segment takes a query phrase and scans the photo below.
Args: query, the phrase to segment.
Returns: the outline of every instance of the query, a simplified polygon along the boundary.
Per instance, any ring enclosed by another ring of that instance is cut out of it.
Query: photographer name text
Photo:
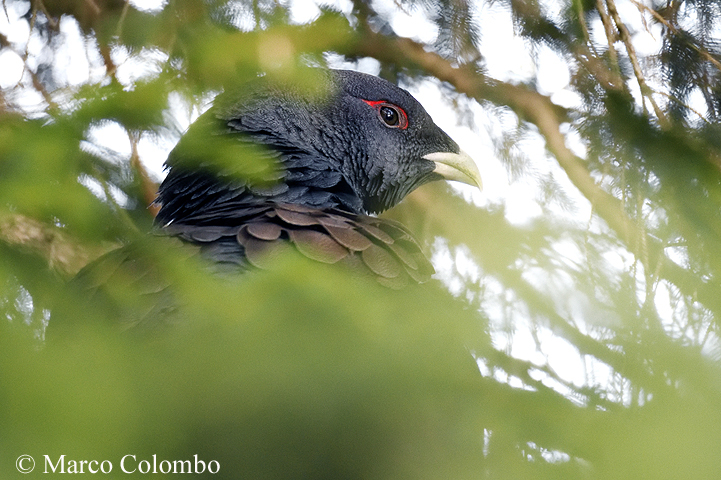
[[[205,473],[216,474],[220,469],[220,463],[215,460],[205,461],[194,455],[192,459],[180,460],[169,460],[165,459],[159,460],[155,454],[148,458],[139,458],[131,454],[123,456],[119,461],[118,465],[121,472],[127,474],[139,473],[144,474],[201,474]],[[108,474],[114,471],[116,465],[110,460],[86,460],[68,459],[65,454],[53,459],[48,455],[44,455],[44,466],[43,473],[78,474]],[[27,455],[22,455],[16,464],[21,473],[28,473],[34,469],[35,463],[34,459]]]

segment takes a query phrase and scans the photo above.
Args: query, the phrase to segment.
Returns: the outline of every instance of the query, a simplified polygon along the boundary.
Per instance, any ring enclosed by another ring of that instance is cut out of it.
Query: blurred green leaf
[[[33,354],[31,345],[9,335],[1,335],[13,348],[2,349],[3,391],[17,399],[38,393],[33,403],[20,402],[2,409],[5,442],[2,463],[25,451],[54,456],[109,458],[116,464],[125,453],[174,459],[198,457],[221,463],[220,476],[231,478],[356,477],[475,478],[481,456],[480,417],[476,408],[482,385],[464,343],[486,341],[473,316],[445,294],[431,289],[401,293],[390,291],[370,280],[350,279],[341,268],[314,265],[297,259],[283,259],[276,270],[229,281],[210,276],[193,266],[172,265],[177,257],[159,254],[158,260],[184,279],[174,285],[185,311],[172,330],[145,338],[118,334],[116,327],[89,317],[87,309],[79,330],[55,331],[43,351]],[[15,388],[29,374],[35,381]],[[38,418],[31,414],[37,407],[44,411]]]
[[[116,121],[130,131],[135,131],[151,129],[163,123],[162,113],[168,106],[168,95],[170,91],[170,84],[164,75],[156,79],[135,84],[132,89],[126,89],[116,83],[106,86],[88,86],[81,90],[76,98],[81,101],[80,108],[73,112],[73,120],[83,125],[103,119]]]
[[[88,155],[79,149],[81,132],[62,121],[44,125],[39,121],[5,121],[0,129],[0,204],[46,222],[63,224],[84,235],[92,235],[97,238],[98,226],[108,214],[108,208],[94,197],[89,190],[78,182],[79,175],[86,170],[91,161]]]

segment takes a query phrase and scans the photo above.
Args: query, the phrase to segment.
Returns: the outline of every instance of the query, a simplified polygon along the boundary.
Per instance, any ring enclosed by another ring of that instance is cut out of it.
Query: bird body
[[[316,262],[345,265],[354,274],[374,278],[382,285],[395,288],[428,280],[435,271],[411,233],[400,223],[373,215],[397,204],[406,194],[424,183],[445,178],[480,185],[480,177],[473,161],[434,123],[420,104],[407,92],[379,78],[351,71],[323,71],[316,91],[310,94],[279,87],[263,78],[238,93],[229,92],[216,99],[215,105],[191,126],[167,159],[168,175],[159,187],[155,234],[165,238],[158,242],[140,240],[109,253],[82,269],[72,283],[88,301],[88,306],[66,305],[68,312],[58,313],[50,331],[66,328],[87,316],[86,311],[100,308],[99,316],[116,322],[122,330],[146,331],[177,323],[182,317],[183,293],[172,265],[192,264],[199,255],[211,271],[237,276],[250,270],[271,269],[283,255],[296,252]]]
[[[293,248],[313,260],[329,263],[349,263],[391,287],[427,280],[434,270],[411,235],[401,224],[371,216],[395,205],[411,191],[426,182],[446,178],[480,185],[480,177],[474,163],[433,121],[420,104],[408,92],[380,78],[356,72],[334,70],[322,72],[318,91],[303,94],[267,83],[219,98],[215,106],[193,125],[167,159],[168,175],[159,188],[157,224],[160,232],[200,246],[202,255],[217,266],[235,268],[265,267],[277,253]]]

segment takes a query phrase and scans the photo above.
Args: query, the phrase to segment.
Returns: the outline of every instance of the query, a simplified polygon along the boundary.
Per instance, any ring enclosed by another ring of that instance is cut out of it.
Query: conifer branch
[[[438,79],[454,86],[457,92],[465,94],[479,101],[490,101],[498,105],[508,106],[521,118],[537,126],[541,134],[546,140],[546,145],[577,189],[592,203],[594,210],[616,234],[631,252],[638,254],[641,248],[637,224],[627,214],[621,201],[601,188],[592,177],[585,164],[584,160],[574,154],[565,144],[565,138],[560,129],[565,111],[551,102],[549,98],[525,87],[499,81],[489,81],[479,73],[469,68],[457,68],[434,52],[426,51],[422,44],[406,38],[390,38],[368,31],[350,54],[370,57],[400,65],[419,67],[424,71]],[[697,297],[699,301],[709,307],[721,308],[721,302],[716,288],[668,259],[665,254],[663,245],[656,239],[645,234],[643,240],[648,250],[648,257],[663,264],[661,275],[679,288],[684,294]]]
[[[629,30],[619,16],[616,5],[614,0],[606,0],[609,14],[613,20],[618,30],[620,39],[624,44],[626,48],[627,54],[631,62],[633,70],[641,92],[641,95],[649,101],[662,128],[667,129],[670,125],[665,114],[660,108],[653,97],[653,91],[647,84],[634,47]]]
[[[98,246],[85,244],[74,238],[61,228],[53,225],[49,225],[27,216],[15,213],[0,213],[0,241],[12,247],[38,255],[47,261],[49,268],[56,271],[66,278],[71,277],[90,261],[96,258],[110,249]]]
[[[142,195],[148,209],[154,218],[159,210],[159,206],[154,203],[158,189],[158,184],[151,179],[147,170],[141,161],[138,149],[138,145],[140,138],[139,132],[128,131],[131,148],[130,164],[139,179]]]
[[[641,11],[645,11],[649,13],[661,24],[675,34],[681,33],[677,27],[668,21],[655,10],[635,0],[629,0]],[[698,53],[702,56],[717,69],[721,72],[721,63],[712,55],[706,50],[694,44],[689,45]]]
[[[617,75],[620,80],[621,78],[621,73],[616,50],[614,45],[616,37],[616,33],[611,20],[607,12],[602,0],[597,0],[596,3],[597,9],[604,28],[608,44],[608,52],[612,70]]]

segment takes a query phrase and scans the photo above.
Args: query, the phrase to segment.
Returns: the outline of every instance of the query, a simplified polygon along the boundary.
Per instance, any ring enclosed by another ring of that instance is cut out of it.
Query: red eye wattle
[[[408,126],[408,118],[406,112],[400,107],[385,101],[376,101],[362,100],[367,104],[376,110],[380,119],[386,127],[391,128],[406,129]]]

